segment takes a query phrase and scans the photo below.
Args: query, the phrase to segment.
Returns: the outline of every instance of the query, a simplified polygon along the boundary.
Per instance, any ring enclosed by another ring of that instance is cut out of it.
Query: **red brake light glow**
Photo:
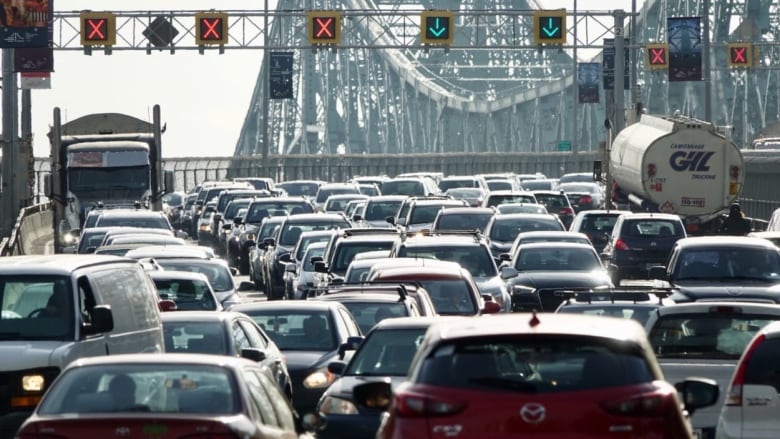
[[[465,403],[456,403],[433,398],[417,394],[409,393],[402,393],[396,397],[396,401],[395,405],[398,415],[402,417],[437,416],[451,415],[459,412],[465,407]]]
[[[570,208],[566,207],[559,209],[559,214],[562,215],[569,215],[573,214],[573,210]]]
[[[582,205],[585,204],[591,204],[593,200],[591,196],[587,195],[583,195],[585,196],[580,197],[578,204]]]
[[[663,391],[655,391],[629,397],[625,399],[614,401],[603,401],[599,404],[603,409],[612,415],[630,417],[664,417],[667,412],[667,406],[664,401],[671,396]]]
[[[615,243],[614,248],[615,246],[615,249],[624,251],[629,250],[630,250],[630,248],[622,239],[618,239]]]

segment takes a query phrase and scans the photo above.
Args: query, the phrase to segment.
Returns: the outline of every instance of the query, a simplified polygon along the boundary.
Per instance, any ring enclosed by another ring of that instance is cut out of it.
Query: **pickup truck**
[[[722,301],[718,302],[697,302],[657,308],[651,315],[645,326],[651,344],[662,370],[665,379],[670,382],[677,382],[691,376],[710,378],[718,383],[720,391],[717,404],[697,411],[691,418],[696,437],[703,439],[714,439],[716,426],[727,388],[745,346],[762,327],[773,321],[780,320],[780,307],[773,304]]]

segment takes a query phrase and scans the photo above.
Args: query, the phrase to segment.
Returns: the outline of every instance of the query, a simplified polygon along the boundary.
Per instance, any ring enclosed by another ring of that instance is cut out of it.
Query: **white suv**
[[[780,401],[778,394],[780,390],[780,321],[767,325],[755,335],[742,354],[725,396],[725,402],[721,410],[715,437],[719,439],[744,438],[757,438],[776,437],[780,428],[780,419],[777,415],[777,408]]]

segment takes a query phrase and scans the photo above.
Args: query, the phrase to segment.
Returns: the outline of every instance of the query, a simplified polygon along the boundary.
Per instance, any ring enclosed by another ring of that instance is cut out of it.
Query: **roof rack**
[[[398,229],[392,228],[351,228],[349,229],[342,229],[341,232],[346,236],[374,235],[385,234],[393,234],[397,235],[400,233]]]
[[[478,229],[464,230],[446,230],[442,231],[426,229],[416,231],[406,232],[403,233],[404,237],[413,236],[415,235],[420,236],[434,236],[451,235],[470,236],[474,237],[475,241],[478,242],[483,238],[482,232]]]
[[[365,282],[343,283],[337,284],[332,288],[328,288],[323,294],[337,294],[344,291],[338,291],[343,287],[359,287],[360,289],[356,291],[350,291],[348,292],[370,293],[371,289],[365,287],[376,286],[395,286],[399,297],[399,301],[405,301],[409,293],[407,286],[408,283],[416,287],[421,287],[419,282],[406,282],[388,281],[384,282],[380,281],[378,282]]]
[[[633,287],[631,288],[593,289],[580,289],[556,290],[553,294],[557,296],[563,297],[567,304],[571,302],[572,299],[578,302],[586,302],[590,304],[594,301],[609,301],[613,303],[616,301],[633,301],[634,303],[651,300],[651,296],[656,296],[660,305],[664,299],[672,295],[672,288],[665,288],[649,287],[645,288],[639,287]]]

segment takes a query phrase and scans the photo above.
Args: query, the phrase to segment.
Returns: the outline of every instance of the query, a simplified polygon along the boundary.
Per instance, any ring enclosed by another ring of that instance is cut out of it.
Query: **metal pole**
[[[630,50],[630,82],[632,109],[635,113],[637,111],[641,95],[637,78],[638,75],[637,68],[639,57],[639,41],[637,27],[637,4],[636,0],[632,0],[632,14],[630,19],[631,27],[630,41],[632,46]],[[636,120],[641,116],[636,113]]]
[[[710,24],[709,20],[710,14],[710,0],[703,0],[703,30],[702,53],[703,74],[704,90],[705,121],[712,122],[712,107],[711,96],[712,92],[710,54]]]
[[[624,20],[625,14],[623,10],[614,10],[615,25],[614,38],[615,59],[614,64],[614,108],[615,113],[613,130],[618,133],[624,128],[625,124],[624,84],[625,61],[624,48]]]
[[[21,142],[19,146],[19,167],[26,172],[18,174],[17,187],[21,203],[25,207],[38,202],[36,195],[36,191],[37,187],[35,179],[33,144],[32,124],[31,119],[31,91],[28,87],[21,90]]]
[[[267,166],[267,159],[270,149],[268,132],[269,124],[269,97],[270,89],[269,85],[270,79],[270,72],[268,43],[270,27],[269,26],[269,19],[268,0],[264,0],[264,9],[265,13],[264,18],[264,38],[263,61],[262,65],[265,70],[265,74],[261,75],[263,83],[262,104],[263,118],[261,126],[262,132],[262,164],[264,168]]]
[[[578,99],[579,95],[578,90],[578,68],[577,47],[578,43],[577,20],[577,0],[574,0],[573,5],[573,16],[572,21],[574,41],[573,44],[573,75],[576,81],[573,81],[572,94],[573,98],[572,113],[572,139],[571,154],[576,158],[580,150],[579,145],[580,136],[578,134],[578,117],[579,103]]]
[[[16,75],[14,71],[14,49],[2,49],[2,130],[3,142],[2,151],[3,155],[2,162],[2,226],[3,236],[9,236],[19,209],[18,197],[16,185],[17,153],[18,144],[17,135],[17,90]]]

